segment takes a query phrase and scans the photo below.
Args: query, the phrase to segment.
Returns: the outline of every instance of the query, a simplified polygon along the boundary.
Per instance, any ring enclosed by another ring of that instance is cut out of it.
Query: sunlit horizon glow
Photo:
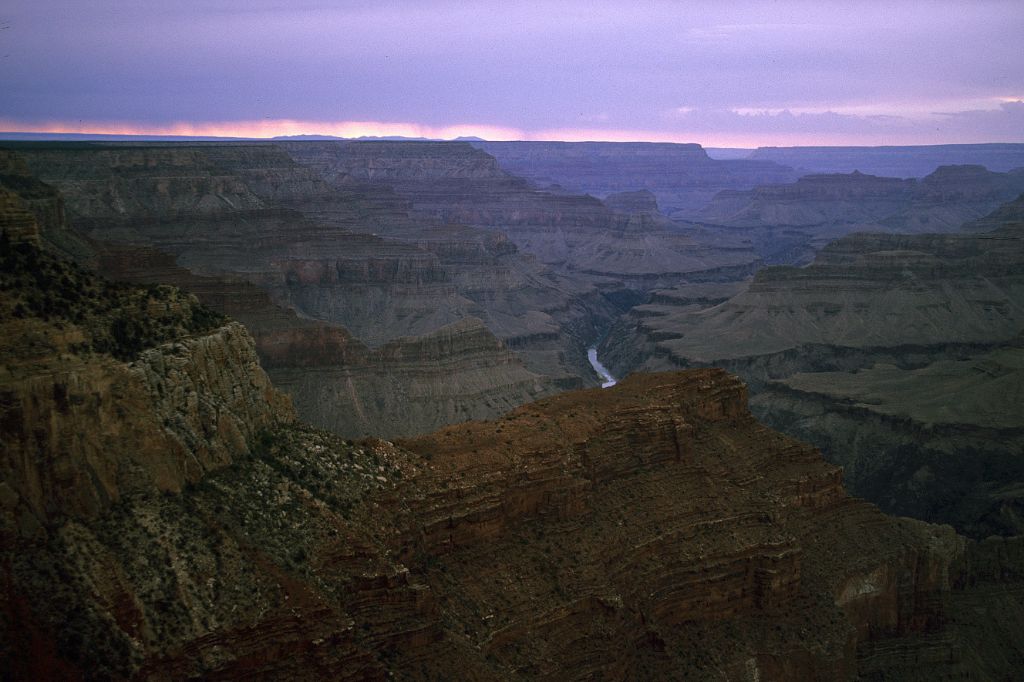
[[[260,138],[293,135],[564,140],[698,142],[707,146],[874,145],[1024,142],[1024,55],[1018,40],[1024,32],[1024,4],[1017,0],[916,0],[821,2],[810,0],[713,0],[626,2],[619,0],[524,0],[508,3],[468,3],[457,0],[375,3],[362,0],[237,0],[157,2],[153,0],[8,0],[0,14],[0,119],[6,132],[63,132]]]
[[[408,122],[353,121],[317,121],[288,119],[176,122],[158,124],[127,121],[72,121],[50,120],[31,122],[0,118],[0,133],[18,133],[64,135],[69,134],[144,137],[202,137],[256,139],[295,136],[328,136],[341,138],[382,137],[425,138],[435,140],[452,140],[462,137],[475,137],[490,141],[521,141],[698,143],[705,147],[748,148],[775,146],[877,146],[911,144],[941,144],[946,142],[908,139],[907,135],[879,133],[854,134],[846,133],[829,134],[788,132],[735,134],[707,131],[677,132],[606,128],[559,128],[532,130],[469,123],[446,126],[433,126]],[[789,114],[815,113],[789,110],[775,111],[748,110],[732,112],[738,116],[753,119]],[[948,143],[1016,142],[1020,140],[984,139],[952,140]],[[1024,106],[1021,101],[1007,98],[1004,102]]]

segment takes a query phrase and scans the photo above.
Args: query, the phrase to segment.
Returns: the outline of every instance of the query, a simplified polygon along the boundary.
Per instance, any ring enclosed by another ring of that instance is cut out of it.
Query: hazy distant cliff
[[[295,158],[314,167],[342,188],[349,182],[368,182],[391,187],[415,208],[443,221],[502,231],[522,252],[532,255],[555,271],[583,284],[595,284],[604,291],[644,289],[721,271],[738,278],[755,269],[760,259],[743,244],[704,243],[655,212],[639,213],[614,210],[593,197],[561,191],[541,191],[501,168],[494,158],[465,142],[355,142],[289,143],[286,147]],[[615,147],[607,162],[630,157],[629,148]],[[704,156],[698,146],[693,153]],[[628,183],[619,189],[634,189]]]
[[[759,184],[793,181],[799,176],[792,169],[772,161],[754,160],[736,160],[722,161],[709,158],[699,144],[586,142],[576,143],[554,142],[480,142],[473,144],[496,157],[503,170],[527,178],[542,186],[556,184],[572,191],[587,193],[600,197],[623,191],[648,190],[655,195],[662,210],[669,214],[679,213],[686,214],[702,207],[716,192],[727,189],[747,189]]]
[[[1002,172],[1024,166],[1024,144],[993,143],[984,144],[857,147],[762,147],[754,151],[750,158],[757,160],[768,160],[787,165],[806,173],[849,173],[855,171],[874,175],[905,178],[926,176],[940,166],[971,164],[982,165],[992,171]]]
[[[868,175],[862,173],[807,175],[793,183],[758,186],[750,190],[721,192],[695,216],[712,232],[727,238],[747,240],[769,264],[805,264],[830,242],[856,231],[915,233],[957,232],[965,222],[980,218],[1024,192],[1024,172],[1018,170],[997,174],[977,165],[942,166],[920,180]]]

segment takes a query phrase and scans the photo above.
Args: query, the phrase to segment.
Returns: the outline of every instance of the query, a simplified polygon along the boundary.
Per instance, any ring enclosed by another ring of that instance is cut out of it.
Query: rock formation
[[[306,339],[299,340],[303,352],[280,348],[287,364],[279,366],[270,360],[268,371],[275,384],[294,397],[297,410],[314,425],[348,436],[369,436],[377,434],[410,435],[441,426],[503,413],[512,408],[553,392],[550,379],[529,371],[518,357],[490,333],[479,319],[467,318],[421,337],[396,339],[375,350],[366,350],[357,358],[339,364],[328,355],[319,361],[313,356],[304,366],[296,367],[293,357],[310,357],[305,351],[310,345]]]
[[[89,259],[110,275],[142,283],[169,282],[195,291],[205,302],[242,320],[255,335],[259,352],[286,381],[298,404],[310,420],[345,434],[397,435],[432,429],[460,415],[493,416],[509,406],[566,387],[580,386],[588,375],[577,335],[589,335],[590,306],[564,282],[523,256],[501,234],[440,225],[410,214],[409,204],[390,189],[366,184],[334,188],[314,171],[296,163],[277,146],[266,144],[133,145],[57,145],[14,145],[23,166],[60,188],[71,223],[91,241]],[[407,359],[389,369],[395,343],[423,344],[449,326],[473,318],[484,320],[479,334],[496,334],[522,358],[513,358],[498,339],[474,346],[468,357],[420,358],[419,371]],[[391,383],[410,372],[437,398],[433,409],[401,409]],[[323,389],[340,398],[336,415],[326,415],[317,403]],[[349,354],[328,356],[322,345],[325,336],[354,349]],[[456,386],[477,388],[470,396],[444,388],[450,378]],[[327,376],[340,382],[332,387],[320,383]],[[387,353],[367,349],[391,344]]]
[[[960,233],[943,235],[852,234],[825,247],[811,266],[762,268],[747,287],[723,303],[714,293],[668,292],[639,307],[611,333],[602,357],[618,376],[636,368],[653,369],[700,365],[726,366],[744,376],[754,387],[753,410],[772,425],[820,446],[831,460],[844,465],[850,488],[889,511],[947,523],[975,536],[1021,533],[1019,484],[1024,478],[1024,436],[1013,398],[1020,391],[1020,333],[1024,326],[1024,200],[1019,198]]]
[[[962,533],[981,538],[994,534],[1012,536],[1024,534],[1024,502],[1018,489],[1024,477],[1024,424],[1019,407],[1024,391],[1024,346],[1018,345],[959,355],[947,360],[940,356],[919,367],[878,362],[855,372],[829,371],[800,373],[766,384],[752,402],[752,408],[773,425],[797,437],[812,441],[830,453],[832,460],[843,465],[846,476],[863,495],[870,497],[890,512],[955,525]]]
[[[604,292],[645,290],[655,286],[666,286],[697,277],[742,277],[756,269],[760,259],[748,247],[734,242],[726,246],[704,242],[664,217],[650,213],[618,213],[591,196],[537,190],[502,169],[494,158],[467,143],[427,142],[295,142],[284,145],[292,156],[343,187],[349,182],[367,182],[391,187],[418,210],[446,223],[452,222],[490,230],[499,229],[522,251],[532,255],[572,281],[597,286]]]
[[[604,204],[613,210],[626,213],[637,214],[656,215],[660,213],[656,196],[648,190],[638,190],[609,194],[604,199]]]
[[[67,222],[63,198],[57,190],[32,175],[21,156],[0,147],[0,191],[3,195],[4,212],[15,211],[22,212],[17,220],[24,231],[31,222],[35,224],[39,239],[55,250],[83,262],[88,262],[91,254],[90,249],[81,236],[74,232]],[[14,228],[13,222],[9,222],[7,227]]]
[[[2,244],[2,353],[3,364],[2,423],[4,456],[3,475],[8,488],[4,520],[5,531],[35,532],[55,518],[92,519],[138,489],[175,491],[248,452],[247,441],[272,424],[291,418],[291,405],[275,391],[260,368],[248,333],[237,322],[229,322],[175,289],[163,285],[139,290],[111,284],[26,242],[12,244],[6,237]]]
[[[565,393],[516,408],[497,421],[470,422],[393,444],[375,438],[354,442],[297,423],[289,401],[269,384],[249,333],[173,287],[114,285],[40,249],[35,238],[11,240],[6,229],[0,243],[0,431],[0,665],[10,679],[142,678],[544,679],[805,679],[1006,677],[1024,665],[1023,545],[1016,539],[967,540],[948,527],[891,517],[845,493],[839,467],[824,462],[817,450],[759,424],[748,411],[745,384],[718,368],[633,376],[614,388]],[[422,369],[421,359],[501,351],[476,322],[466,321],[426,339],[383,346],[380,361]],[[324,327],[297,325],[304,347],[358,358],[372,351]],[[291,357],[284,330],[263,340],[269,360]],[[400,386],[419,391],[414,374]]]
[[[770,161],[790,166],[804,173],[850,173],[856,171],[873,175],[903,178],[921,178],[934,172],[938,167],[948,165],[980,165],[998,173],[1024,167],[1024,144],[993,143],[989,144],[972,144],[908,146],[849,147],[761,147],[751,154],[750,159]]]
[[[748,239],[768,262],[780,264],[802,264],[831,241],[855,231],[914,233],[957,232],[965,222],[979,219],[1024,191],[1024,172],[993,173],[980,166],[942,166],[921,180],[873,176],[860,173],[805,176],[793,184],[760,186],[748,191],[727,191],[719,193],[696,217],[704,223],[720,226],[727,234]]]
[[[5,382],[2,563],[5,591],[0,606],[0,655],[12,679],[138,676],[149,679],[271,677],[357,679],[651,678],[668,676],[793,679],[896,675],[907,679],[1006,674],[1020,664],[1020,616],[1007,599],[1020,580],[1017,542],[972,544],[946,528],[887,517],[843,492],[837,467],[825,464],[814,449],[771,431],[749,416],[743,384],[718,369],[633,377],[617,388],[565,394],[520,408],[499,421],[456,426],[397,445],[374,439],[354,443],[298,425],[255,364],[253,345],[241,329],[231,324],[190,338],[174,337],[123,362],[103,353],[70,355],[57,345]],[[17,437],[28,409],[47,409],[51,434],[65,434],[60,452],[36,451],[55,476],[22,476]],[[100,503],[78,505],[77,498],[105,481],[97,452],[114,458],[118,488]],[[190,433],[180,453],[221,455],[176,475],[166,445]],[[100,409],[107,439],[100,451],[86,438],[66,438]],[[203,423],[161,406],[188,404],[193,394]],[[202,426],[215,412],[238,427]],[[4,302],[4,325],[25,323],[12,315],[11,297]],[[30,322],[58,331],[65,317]],[[210,436],[227,440],[228,451],[214,448]],[[979,630],[976,609],[992,608]],[[67,477],[84,466],[98,475]],[[1007,644],[1002,657],[983,654]]]
[[[702,207],[719,191],[730,189],[748,189],[760,184],[790,182],[799,176],[789,167],[765,160],[712,160],[699,144],[586,142],[582,143],[548,142],[479,142],[473,144],[495,157],[504,170],[530,180],[539,186],[555,184],[571,191],[603,197],[619,192],[645,190],[652,192],[665,214],[685,216]]]

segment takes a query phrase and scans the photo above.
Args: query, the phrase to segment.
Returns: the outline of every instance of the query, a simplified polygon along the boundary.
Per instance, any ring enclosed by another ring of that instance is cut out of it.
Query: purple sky
[[[1024,4],[1021,0],[934,2],[725,2],[515,2],[375,1],[330,2],[251,0],[72,1],[6,0],[0,7],[0,130],[35,130],[259,135],[307,133],[452,136],[474,134],[493,139],[638,139],[694,141],[710,146],[750,146],[779,144],[874,144],[1024,141]]]

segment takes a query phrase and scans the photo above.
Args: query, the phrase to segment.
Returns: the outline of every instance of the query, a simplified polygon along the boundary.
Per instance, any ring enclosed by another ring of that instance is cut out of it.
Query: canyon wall
[[[791,184],[763,185],[747,191],[722,191],[694,217],[712,229],[749,240],[761,256],[770,264],[803,264],[813,259],[814,254],[832,241],[853,232],[942,233],[959,231],[965,223],[981,218],[1024,192],[1024,173],[1019,170],[1003,173],[992,172],[981,166],[941,166],[920,180],[873,176],[855,172],[848,174],[808,175]]]
[[[922,146],[834,147],[762,147],[753,152],[749,158],[772,161],[793,167],[802,173],[850,173],[856,171],[873,175],[903,178],[922,178],[944,165],[981,165],[992,171],[1003,172],[1024,166],[1024,144],[1002,143],[985,144],[932,145]]]
[[[373,438],[353,442],[296,422],[290,402],[272,387],[256,359],[256,343],[245,330],[173,287],[112,284],[23,240],[0,239],[1,441],[0,452],[0,661],[11,679],[328,677],[334,679],[622,679],[684,677],[741,680],[1004,677],[1022,666],[1021,545],[1015,540],[969,541],[947,527],[888,517],[870,504],[846,495],[839,467],[825,462],[816,449],[761,425],[748,410],[746,385],[719,368],[634,376],[615,387],[565,393],[521,406],[495,421],[474,421],[395,443]],[[382,346],[382,360],[418,367],[460,346],[463,354],[501,351],[477,322],[467,321],[428,339]],[[324,350],[360,357],[373,351],[327,331],[298,327]],[[270,363],[289,356],[287,335],[264,338]],[[414,376],[400,385],[411,393],[422,389]]]
[[[852,234],[825,247],[811,266],[764,268],[739,292],[677,290],[656,294],[648,304],[637,307],[616,326],[602,351],[602,359],[618,375],[634,370],[709,365],[723,366],[743,375],[754,388],[753,410],[770,424],[822,447],[829,459],[845,466],[849,487],[889,511],[949,523],[976,537],[1020,534],[1018,493],[1024,438],[1013,404],[1020,385],[1020,336],[1024,323],[1022,202],[1019,198],[958,234],[934,235]]]
[[[0,654],[14,679],[114,675],[154,679],[324,676],[343,679],[537,679],[629,679],[683,675],[731,680],[899,676],[906,680],[1007,673],[1017,665],[1019,618],[1007,603],[1017,545],[973,545],[946,528],[890,518],[843,492],[838,469],[823,462],[815,450],[757,424],[747,411],[744,385],[717,369],[634,377],[614,389],[565,394],[515,410],[500,421],[471,423],[396,444],[373,439],[353,443],[300,425],[278,425],[244,441],[248,449],[179,490],[136,490],[90,516],[54,514],[41,527],[5,533]],[[978,608],[992,608],[984,630],[1009,645],[1003,657],[987,658],[971,615]],[[4,477],[5,497],[24,494],[23,481]],[[234,389],[211,384],[209,398],[224,400]],[[110,409],[130,406],[131,395],[114,395]],[[81,455],[79,443],[70,441],[68,455]]]
[[[530,180],[539,186],[557,185],[568,190],[603,198],[610,194],[626,191],[647,190],[654,194],[665,214],[685,216],[704,206],[717,192],[728,189],[748,189],[760,184],[793,181],[799,176],[790,167],[763,160],[712,160],[699,144],[586,142],[578,143],[554,142],[478,142],[473,145],[496,157],[503,170]]]
[[[706,243],[656,212],[614,211],[594,197],[560,191],[541,191],[505,171],[493,157],[467,143],[452,142],[354,142],[286,143],[285,148],[298,160],[313,167],[342,187],[346,182],[369,182],[391,187],[401,196],[409,200],[414,208],[444,222],[502,231],[515,245],[579,286],[596,286],[606,293],[624,289],[642,290],[699,277],[701,273],[727,271],[731,277],[741,277],[755,269],[759,261],[749,248],[739,244]]]
[[[522,255],[501,234],[443,225],[411,214],[409,205],[389,188],[365,184],[338,189],[272,144],[114,145],[31,145],[14,145],[8,155],[22,159],[21,167],[58,187],[69,221],[88,242],[88,261],[111,276],[147,284],[167,282],[195,291],[203,301],[243,321],[255,336],[262,359],[273,364],[307,418],[347,436],[368,433],[395,435],[432,429],[461,415],[492,416],[521,401],[592,380],[577,337],[590,334],[591,306],[562,281]],[[414,349],[453,325],[472,319],[483,320],[479,333],[491,337],[459,358],[460,344],[451,344],[445,357],[427,358],[413,350],[406,359],[382,346],[406,343]],[[438,401],[405,410],[393,381],[414,375]],[[322,389],[339,400],[335,414],[324,412]],[[455,390],[470,385],[477,389],[470,396]]]

